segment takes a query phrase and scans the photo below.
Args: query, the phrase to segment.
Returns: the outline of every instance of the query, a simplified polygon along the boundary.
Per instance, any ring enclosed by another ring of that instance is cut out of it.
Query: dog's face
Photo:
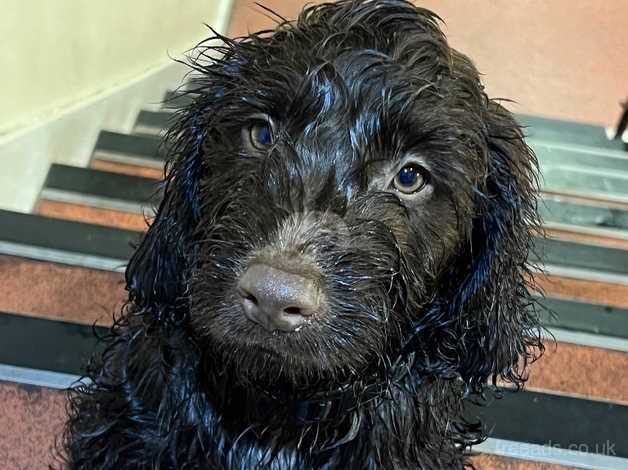
[[[264,384],[276,381],[302,386],[322,380],[340,380],[394,360],[393,353],[412,335],[418,335],[429,361],[461,361],[458,347],[464,347],[484,377],[512,366],[525,350],[525,319],[516,318],[499,332],[505,344],[484,345],[480,354],[471,349],[484,340],[473,338],[505,309],[517,309],[525,290],[521,279],[523,261],[512,244],[525,256],[529,235],[528,205],[533,193],[530,156],[510,115],[486,98],[474,67],[467,58],[449,48],[434,15],[402,1],[343,1],[309,9],[293,24],[283,24],[274,34],[256,35],[211,49],[223,53],[221,60],[197,66],[197,99],[170,134],[175,154],[165,200],[144,244],[166,246],[148,291],[140,285],[146,277],[132,263],[130,282],[140,304],[158,300],[186,304],[194,337],[242,380]],[[485,296],[484,311],[477,311],[478,296]],[[500,289],[483,284],[504,282]],[[435,315],[433,305],[445,305]]]

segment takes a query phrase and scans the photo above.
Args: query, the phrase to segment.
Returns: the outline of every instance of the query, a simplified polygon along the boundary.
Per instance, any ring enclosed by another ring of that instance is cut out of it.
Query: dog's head
[[[127,280],[133,302],[167,322],[180,323],[189,329],[200,346],[233,369],[242,380],[308,385],[321,380],[341,380],[390,363],[404,350],[417,353],[420,373],[460,377],[474,389],[499,376],[519,384],[530,346],[537,344],[536,320],[529,314],[526,259],[535,225],[535,162],[512,115],[486,95],[470,59],[449,47],[434,14],[401,0],[347,0],[308,8],[292,23],[282,22],[276,31],[254,34],[236,42],[219,36],[219,45],[202,46],[192,65],[198,73],[191,83],[194,103],[178,112],[178,124],[169,132],[170,159],[164,199],[154,222],[128,267]]]

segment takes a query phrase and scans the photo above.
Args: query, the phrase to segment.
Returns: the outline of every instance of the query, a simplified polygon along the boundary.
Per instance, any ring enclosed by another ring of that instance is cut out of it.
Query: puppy
[[[536,161],[512,115],[486,95],[471,60],[448,46],[435,14],[402,0],[343,0],[306,8],[294,22],[281,21],[276,30],[233,40],[220,36],[201,46],[191,64],[196,73],[188,84],[193,103],[177,112],[178,120],[166,138],[170,156],[162,201],[155,219],[127,267],[126,278],[130,302],[106,339],[106,350],[88,366],[89,383],[74,390],[66,434],[66,458],[71,469],[356,469],[461,468],[466,447],[483,439],[481,428],[463,418],[464,397],[479,395],[498,380],[519,387],[526,379],[526,365],[542,347],[538,322],[530,307],[527,258],[536,228]]]

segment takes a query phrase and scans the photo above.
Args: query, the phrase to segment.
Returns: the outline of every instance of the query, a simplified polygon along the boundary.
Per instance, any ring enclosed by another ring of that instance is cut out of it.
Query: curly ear
[[[138,308],[153,312],[161,320],[180,322],[187,311],[185,300],[186,278],[192,269],[190,265],[195,245],[195,231],[200,217],[199,188],[205,170],[203,160],[206,155],[209,143],[215,138],[223,138],[217,130],[224,119],[224,102],[231,88],[235,87],[233,77],[237,76],[244,63],[251,60],[257,50],[244,41],[238,42],[221,35],[212,29],[214,35],[198,44],[181,63],[190,67],[195,74],[188,78],[186,94],[193,98],[192,103],[176,112],[174,118],[175,123],[169,130],[165,139],[166,149],[169,155],[163,197],[155,219],[131,259],[126,271],[126,281],[131,300]]]
[[[210,98],[204,96],[199,98],[187,108],[179,110],[176,114],[176,124],[169,130],[165,140],[165,145],[170,156],[166,166],[163,196],[155,218],[132,257],[127,267],[125,277],[130,299],[138,309],[155,314],[159,320],[178,322],[185,316],[186,307],[183,302],[185,287],[185,277],[190,270],[189,261],[193,245],[194,232],[199,216],[198,188],[203,169],[202,164],[203,142],[206,136],[209,107],[201,104]]]
[[[521,129],[511,114],[496,102],[487,100],[484,128],[488,161],[486,182],[480,189],[477,214],[461,257],[455,264],[462,270],[453,277],[457,284],[448,306],[448,317],[454,321],[456,332],[456,356],[457,372],[474,391],[479,391],[490,377],[494,384],[498,377],[517,386],[526,381],[526,365],[543,348],[540,338],[541,329],[533,309],[528,282],[530,275],[527,257],[533,247],[534,237],[539,227],[536,201],[538,190],[536,158],[526,144]]]
[[[495,384],[498,377],[519,387],[526,381],[526,364],[542,351],[541,332],[529,290],[530,271],[527,262],[527,255],[533,247],[534,236],[539,227],[536,198],[538,191],[536,158],[525,143],[521,129],[511,114],[498,104],[487,99],[484,115],[486,178],[477,190],[476,213],[468,237],[460,244],[458,253],[450,262],[437,296],[424,312],[423,319],[415,328],[415,335],[408,345],[416,351],[423,351],[425,359],[431,361],[425,365],[439,374],[461,376],[472,392],[481,392],[489,377]],[[438,326],[434,328],[425,328],[429,324]]]

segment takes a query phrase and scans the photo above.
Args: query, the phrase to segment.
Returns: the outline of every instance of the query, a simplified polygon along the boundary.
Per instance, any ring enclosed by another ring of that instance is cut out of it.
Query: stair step
[[[610,234],[622,235],[628,232],[628,208],[619,207],[615,207],[605,204],[573,200],[563,197],[550,194],[544,194],[539,204],[539,212],[543,220],[558,224],[573,225],[584,227],[596,228],[603,230],[611,229]]]
[[[474,468],[478,470],[577,470],[576,467],[562,465],[543,461],[527,460],[533,458],[538,458],[538,456],[526,456],[522,455],[518,458],[512,457],[506,457],[502,455],[484,453],[475,455],[470,458]]]
[[[556,297],[549,296],[539,299],[539,303],[547,310],[542,310],[541,319],[546,326],[580,331],[598,335],[617,336],[628,340],[628,309],[612,306]]]
[[[601,446],[606,443],[613,445],[612,450],[614,456],[624,459],[628,458],[628,441],[620,439],[628,425],[628,406],[625,405],[533,391],[513,392],[506,391],[500,400],[489,400],[489,404],[485,407],[469,405],[466,413],[469,419],[481,417],[487,429],[490,429],[489,436],[504,441],[542,445],[550,444],[566,450],[575,443],[583,448],[587,448],[592,453],[599,452],[600,458],[604,455]],[[477,446],[478,450],[488,446]],[[599,464],[591,468],[600,468]]]
[[[190,93],[168,90],[164,96],[163,105],[164,111],[189,106],[194,100],[195,95]]]
[[[154,214],[154,208],[158,203],[160,196],[160,182],[149,178],[92,169],[53,164],[50,169],[42,190],[36,212],[43,215],[77,221],[143,231]]]
[[[84,373],[87,362],[94,352],[100,349],[100,345],[97,341],[97,335],[102,336],[107,332],[107,328],[70,322],[40,318],[0,312],[0,336],[3,346],[0,350],[0,364],[7,365],[31,371],[34,377],[40,371],[44,371],[70,375],[78,377]]]
[[[539,157],[542,173],[541,183],[544,191],[617,202],[628,204],[628,153],[615,151],[550,146],[546,143],[531,143]],[[159,141],[148,137],[132,136],[103,131],[95,149],[92,165],[120,173],[143,174],[152,178],[162,178],[165,150],[159,146]]]
[[[596,171],[590,169],[565,165],[551,165],[545,166],[541,165],[541,187],[543,191],[585,197],[592,199],[605,200],[628,203],[628,173],[603,169]]]
[[[114,271],[122,271],[141,235],[140,232],[63,220],[36,215],[0,210],[0,254],[103,270]]]
[[[571,121],[547,118],[525,114],[517,114],[516,117],[521,124],[525,127],[525,134],[530,138],[537,140],[543,140],[551,142],[565,143],[609,149],[614,150],[623,150],[624,146],[621,141],[607,139],[606,130],[602,126]]]
[[[84,371],[84,367],[92,353],[101,348],[95,337],[107,333],[104,327],[0,312],[0,338],[5,346],[0,352],[0,380],[10,380],[46,386],[63,388],[77,379]],[[531,365],[531,377],[527,386],[548,391],[565,393],[588,398],[609,400],[628,403],[628,379],[623,372],[628,365],[628,353],[603,348],[562,342],[555,345],[548,340],[546,358]],[[605,368],[599,367],[602,362]]]
[[[41,213],[97,223],[108,223],[125,228],[136,228],[143,229],[145,215],[152,216],[151,208],[148,202],[153,200],[153,205],[157,203],[159,184],[152,179],[92,169],[78,168],[54,163],[51,168],[42,193]],[[539,210],[549,229],[589,234],[595,236],[628,240],[628,207],[616,207],[598,202],[576,200],[560,195],[547,194],[542,199]],[[102,209],[101,213],[85,215],[86,211],[79,211],[63,204],[77,204],[81,206],[90,206]],[[107,213],[107,210],[140,214],[140,217],[134,217],[130,214]],[[124,219],[118,223],[114,222],[116,217]],[[51,201],[57,202],[52,206]],[[75,211],[76,217],[72,216]]]
[[[138,134],[147,135],[163,135],[166,130],[172,125],[173,113],[168,111],[157,111],[141,110],[139,113],[134,126],[134,132]]]
[[[597,347],[562,341],[558,336],[556,344],[551,340],[545,340],[546,349],[541,359],[531,364],[529,370],[529,378],[525,386],[529,390],[548,391],[578,397],[619,402],[628,405],[628,379],[624,371],[628,369],[628,350],[616,350],[609,348],[602,337],[597,338]]]
[[[55,445],[56,441],[61,439],[66,418],[65,406],[66,400],[66,395],[64,391],[0,381],[0,457],[3,469],[11,470],[16,469],[44,469],[55,463],[56,458]],[[52,468],[58,468],[62,467],[58,461]]]
[[[98,138],[93,154],[93,159],[104,160],[130,165],[136,165],[162,169],[166,155],[160,140],[152,138],[107,131],[101,131]]]
[[[628,376],[622,373],[628,362],[627,354],[573,345],[559,344],[556,351],[549,351],[547,361],[534,364],[531,386],[542,387],[543,391],[529,390],[516,393],[504,392],[502,399],[493,401],[485,408],[468,404],[467,416],[482,416],[491,438],[503,441],[543,445],[550,441],[564,449],[574,442],[588,445],[590,450],[607,441],[615,443],[614,452],[617,457],[628,458],[628,443],[617,443],[617,438],[628,423],[628,394]],[[32,382],[40,381],[41,371],[68,375],[68,380],[75,380],[83,369],[87,357],[100,347],[91,326],[0,313],[0,342],[8,347],[0,349],[0,373],[10,366],[22,372],[21,377]],[[575,391],[587,396],[574,397],[550,392]],[[601,360],[605,365],[606,375],[599,366]],[[96,334],[102,334],[106,330],[97,328]],[[613,403],[608,400],[616,400],[622,403]]]
[[[127,295],[125,290],[124,277],[122,273],[40,261],[20,257],[0,255],[0,271],[3,275],[3,281],[0,285],[0,311],[7,311],[44,318],[83,323],[90,325],[96,322],[107,325],[111,323],[114,312],[119,312],[126,301]]]
[[[0,222],[0,241],[0,253],[11,255],[29,253],[29,257],[57,262],[84,263],[83,266],[108,269],[114,264],[123,264],[130,254],[129,240],[139,240],[139,232],[89,224],[83,224],[58,219],[0,211]],[[624,284],[628,283],[628,251],[615,248],[564,240],[538,238],[535,246],[546,263],[545,269],[550,274],[581,279]],[[539,262],[539,255],[532,254],[532,261]],[[85,255],[75,255],[82,250]]]
[[[146,215],[139,213],[109,209],[80,204],[68,203],[42,199],[38,204],[35,212],[40,215],[57,218],[107,226],[131,230],[142,231],[146,230],[148,224],[152,218],[152,215],[147,208],[145,211]]]
[[[565,144],[562,145],[527,139],[527,143],[532,148],[542,167],[553,166],[566,166],[592,170],[597,171],[601,169],[611,172],[623,172],[624,174],[628,172],[628,152],[622,151],[569,145]]]
[[[132,164],[125,164],[111,161],[96,159],[90,161],[89,167],[96,170],[125,174],[149,178],[160,180],[164,178],[164,170],[163,166],[158,168],[149,167]]]
[[[544,261],[543,269],[550,274],[593,280],[600,280],[608,282],[615,282],[628,283],[628,251],[620,249],[562,240],[537,238],[534,249],[530,257],[532,262]]]
[[[157,201],[159,196],[159,183],[152,179],[135,176],[58,164],[53,164],[50,168],[41,195],[42,199],[60,202],[73,203],[131,212],[143,213],[145,206],[152,201]]]
[[[628,284],[622,284],[605,281],[575,278],[571,278],[566,276],[552,275],[540,272],[532,274],[533,282],[542,293],[565,299],[574,300],[603,305],[610,305],[622,308],[628,308]]]

